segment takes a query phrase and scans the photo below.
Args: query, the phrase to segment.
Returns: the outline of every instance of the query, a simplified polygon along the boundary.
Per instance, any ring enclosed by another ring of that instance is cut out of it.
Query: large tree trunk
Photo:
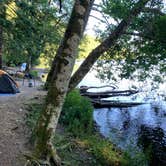
[[[102,54],[113,46],[120,37],[126,30],[132,21],[140,12],[144,7],[149,0],[139,0],[137,4],[135,6],[131,11],[126,19],[122,20],[121,22],[114,31],[110,34],[108,38],[107,38],[97,47],[93,50],[92,51],[81,65],[77,71],[75,72],[70,81],[69,86],[69,91],[76,87],[79,83],[90,70],[96,61]]]
[[[61,163],[60,162],[55,150],[53,147],[52,142],[58,121],[61,111],[62,107],[68,88],[69,81],[71,77],[71,75],[75,61],[76,57],[76,52],[86,24],[89,16],[90,10],[94,1],[95,0],[76,0],[73,9],[65,34],[64,39],[59,48],[55,57],[54,63],[52,67],[54,67],[51,84],[50,85],[46,99],[45,107],[39,120],[36,129],[36,135],[35,150],[37,158],[42,158],[46,159],[45,156],[50,162],[51,158],[57,165]]]
[[[0,28],[0,69],[2,69],[2,52],[3,38],[3,29],[1,25]]]

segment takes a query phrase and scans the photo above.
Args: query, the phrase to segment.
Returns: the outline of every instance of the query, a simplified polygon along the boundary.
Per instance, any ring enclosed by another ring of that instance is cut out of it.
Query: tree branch
[[[93,50],[92,51],[81,65],[77,71],[74,74],[71,78],[70,81],[69,87],[69,91],[71,90],[78,85],[78,84],[84,77],[89,71],[96,61],[102,54],[113,46],[119,38],[120,37],[122,36],[130,24],[137,15],[141,12],[145,5],[149,0],[139,0],[130,12],[130,14],[128,17],[121,21],[121,22],[113,32],[97,47]]]
[[[161,15],[162,16],[164,16],[166,14],[164,13],[158,8],[151,8],[147,7],[143,9],[143,12],[147,12]]]
[[[109,25],[109,22],[105,22],[105,21],[93,15],[90,15],[90,17],[92,17],[99,21],[108,25]]]

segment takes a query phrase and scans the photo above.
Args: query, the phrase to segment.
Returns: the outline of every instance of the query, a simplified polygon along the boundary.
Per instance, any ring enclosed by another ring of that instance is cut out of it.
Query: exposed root
[[[53,146],[49,146],[49,152],[46,157],[46,160],[43,160],[39,159],[34,155],[24,154],[24,155],[27,160],[24,166],[61,166],[61,160],[57,154],[56,149],[53,148]]]
[[[48,147],[49,147],[49,154],[47,156],[47,161],[51,162],[52,164],[52,161],[54,165],[55,163],[55,166],[61,166],[61,160],[59,156],[57,155],[57,151],[56,150],[52,144],[51,142]]]
[[[42,160],[36,158],[35,156],[27,154],[24,154],[24,155],[27,160],[24,166],[51,166],[49,162]]]
[[[41,166],[40,163],[39,163],[35,160],[27,160],[24,166],[31,166],[36,165],[37,166]]]

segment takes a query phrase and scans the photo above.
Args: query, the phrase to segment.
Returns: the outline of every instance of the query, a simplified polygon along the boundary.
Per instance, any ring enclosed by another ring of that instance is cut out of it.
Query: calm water
[[[112,98],[110,100],[131,101],[145,102],[146,104],[141,105],[133,107],[125,108],[110,108],[94,109],[94,119],[99,129],[99,132],[104,136],[111,139],[111,141],[121,148],[125,149],[129,147],[137,145],[138,134],[140,130],[141,125],[145,125],[153,128],[155,127],[159,127],[163,129],[166,137],[166,103],[165,99],[166,89],[166,84],[160,85],[158,89],[154,90],[148,85],[142,84],[141,87],[142,92],[136,95],[128,97]],[[95,77],[95,72],[90,72],[83,80],[79,85],[94,86],[108,85],[108,83],[103,83]],[[127,80],[123,80],[123,81],[117,84],[121,90],[128,89],[133,85],[139,86],[140,83]]]
[[[95,109],[94,114],[94,119],[97,124],[99,128],[100,133],[104,136],[109,138],[122,149],[125,149],[131,146],[135,146],[137,144],[138,134],[140,130],[140,125],[145,125],[153,128],[154,127],[159,127],[163,129],[166,136],[166,102],[159,102],[161,103],[145,104],[134,107],[126,108],[109,108]]]

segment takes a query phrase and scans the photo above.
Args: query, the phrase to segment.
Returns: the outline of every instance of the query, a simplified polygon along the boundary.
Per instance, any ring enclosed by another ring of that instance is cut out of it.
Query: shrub
[[[75,136],[80,136],[84,133],[89,134],[92,132],[93,126],[93,108],[90,102],[87,98],[83,97],[80,95],[78,90],[74,90],[67,95],[62,111],[60,119],[60,123],[61,123],[66,126],[68,131],[72,132],[74,135]]]
[[[15,67],[17,66],[13,63],[9,65],[11,66],[9,67]]]
[[[109,140],[102,138],[99,135],[95,134],[90,136],[89,136],[81,140],[80,144],[84,147],[88,149],[88,151],[92,153],[98,161],[99,163],[100,161],[101,165],[108,166],[128,166],[126,165],[127,161],[126,158],[123,158],[122,152],[115,147]]]
[[[139,165],[144,166],[148,166],[148,161],[146,155],[142,152],[138,150],[136,149],[138,148],[132,149],[128,148],[130,149],[127,149],[127,150],[123,152],[123,158],[128,162],[123,166],[141,166]]]
[[[38,71],[32,70],[31,69],[30,73],[33,77],[37,78],[38,76]]]

